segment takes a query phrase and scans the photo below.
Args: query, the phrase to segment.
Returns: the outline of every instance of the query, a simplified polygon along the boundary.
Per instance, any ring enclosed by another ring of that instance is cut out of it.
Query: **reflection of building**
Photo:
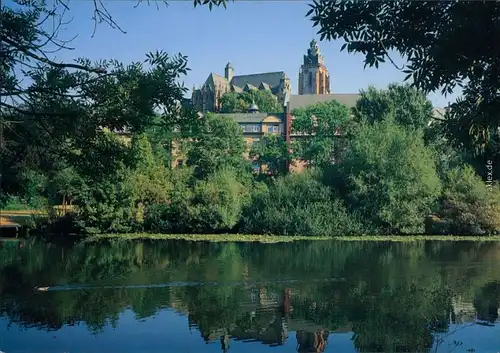
[[[189,328],[196,327],[200,330],[201,335],[206,342],[215,342],[219,341],[222,352],[230,351],[231,341],[250,342],[258,342],[272,347],[283,345],[289,339],[294,339],[288,335],[290,331],[296,332],[297,349],[299,353],[324,353],[330,334],[351,332],[351,327],[344,327],[334,330],[329,330],[323,326],[299,317],[293,319],[292,296],[292,292],[288,287],[277,291],[271,290],[264,286],[259,286],[249,290],[249,297],[242,302],[238,310],[239,314],[234,317],[236,321],[223,324],[212,316],[206,316],[199,312],[191,311],[188,315]],[[296,305],[301,305],[299,300]]]
[[[324,59],[320,51],[318,44],[314,39],[310,43],[310,47],[308,50],[307,55],[304,55],[303,62],[300,68],[299,75],[299,84],[298,89],[299,95],[308,94],[330,94],[330,77],[327,69],[324,63]]]
[[[297,353],[323,353],[327,344],[329,332],[321,329],[314,332],[298,331],[296,332],[297,346]]]
[[[459,297],[452,297],[452,306],[453,310],[450,314],[450,322],[457,324],[474,321],[477,319],[477,315],[476,310],[473,305],[471,301],[466,301]]]
[[[263,90],[270,91],[282,105],[285,100],[285,96],[291,92],[290,80],[284,71],[242,75],[234,75],[234,69],[230,62],[225,66],[225,73],[224,77],[214,73],[210,74],[203,85],[200,89],[194,89],[192,95],[192,104],[195,109],[201,112],[218,112],[221,107],[220,100],[225,93],[230,92],[248,92],[252,90]]]

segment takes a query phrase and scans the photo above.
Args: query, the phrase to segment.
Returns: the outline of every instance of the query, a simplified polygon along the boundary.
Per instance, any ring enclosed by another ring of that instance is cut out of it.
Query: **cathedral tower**
[[[313,39],[310,43],[310,46],[306,55],[304,55],[304,61],[299,72],[299,84],[298,91],[299,95],[312,94],[330,94],[330,77],[327,69],[323,63],[324,60],[322,56],[317,42]]]

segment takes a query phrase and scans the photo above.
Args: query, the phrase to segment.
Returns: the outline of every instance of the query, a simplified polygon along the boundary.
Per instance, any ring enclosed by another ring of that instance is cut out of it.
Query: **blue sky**
[[[231,60],[236,74],[246,74],[273,71],[285,71],[291,79],[293,92],[297,92],[298,71],[311,39],[319,39],[311,21],[305,17],[309,1],[239,1],[229,4],[227,9],[215,8],[210,12],[207,6],[194,9],[191,0],[171,0],[167,8],[161,3],[159,11],[155,5],[142,4],[135,8],[136,1],[130,0],[104,2],[115,20],[127,33],[123,33],[104,24],[99,24],[93,39],[93,5],[91,1],[74,0],[70,2],[71,10],[68,15],[74,19],[60,36],[68,39],[78,34],[72,45],[76,50],[57,53],[57,59],[68,60],[81,56],[93,59],[112,58],[125,62],[143,60],[146,52],[160,50],[170,53],[181,53],[188,56],[190,72],[183,80],[190,91],[194,85],[201,86],[211,71],[223,75],[226,63]],[[392,82],[401,82],[405,76],[390,64],[386,64],[378,69],[372,68],[363,69],[363,56],[340,52],[340,42],[320,42],[320,46],[330,73],[332,93],[355,93],[371,84],[381,89]],[[448,101],[456,99],[456,95],[445,97],[438,94],[428,96],[435,106],[444,106]]]

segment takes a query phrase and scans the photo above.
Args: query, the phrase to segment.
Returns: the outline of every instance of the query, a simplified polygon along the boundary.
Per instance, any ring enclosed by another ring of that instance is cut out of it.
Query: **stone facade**
[[[221,105],[220,100],[225,93],[230,92],[247,92],[253,90],[268,90],[274,95],[279,103],[284,105],[286,96],[291,93],[291,87],[290,80],[285,72],[273,72],[244,75],[235,76],[232,64],[228,63],[225,68],[225,73],[224,77],[212,72],[200,89],[193,89],[192,98],[192,106],[198,111],[203,113],[210,112],[219,112]]]
[[[330,78],[328,70],[324,64],[324,59],[320,51],[318,44],[314,39],[310,43],[310,47],[308,50],[307,55],[304,55],[303,62],[300,68],[299,75],[299,80],[298,91],[299,95],[306,94],[330,94]]]

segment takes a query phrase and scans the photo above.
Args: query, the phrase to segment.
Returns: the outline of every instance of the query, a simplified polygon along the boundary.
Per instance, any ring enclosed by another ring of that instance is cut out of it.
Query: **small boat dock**
[[[17,237],[22,226],[21,224],[14,222],[7,217],[1,215],[0,220],[0,237],[6,237],[13,236]]]

